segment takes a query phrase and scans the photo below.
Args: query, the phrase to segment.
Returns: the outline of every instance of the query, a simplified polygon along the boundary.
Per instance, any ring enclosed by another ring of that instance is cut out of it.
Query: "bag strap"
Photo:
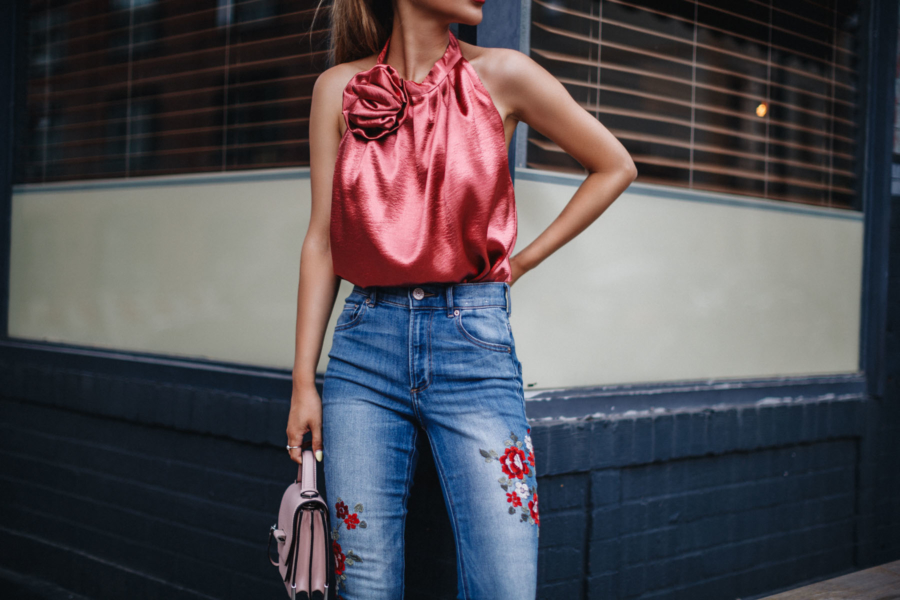
[[[305,449],[302,453],[302,464],[298,466],[298,476],[297,481],[301,486],[301,495],[306,491],[316,491],[318,494],[317,481],[317,476],[316,461],[312,449]]]

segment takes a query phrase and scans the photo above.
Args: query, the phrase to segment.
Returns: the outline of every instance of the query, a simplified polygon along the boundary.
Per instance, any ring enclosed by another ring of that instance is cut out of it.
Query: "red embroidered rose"
[[[345,556],[341,549],[340,545],[337,541],[333,541],[333,550],[335,557],[335,574],[339,577],[345,570]]]
[[[355,529],[357,525],[358,525],[360,521],[357,514],[353,513],[344,519],[344,524],[345,523],[348,529]]]
[[[529,501],[528,505],[531,516],[535,520],[536,525],[540,525],[538,510],[538,495],[536,491],[533,494],[532,500]]]
[[[356,74],[345,89],[343,110],[346,116],[348,128],[359,137],[370,140],[378,139],[387,135],[398,129],[407,118],[409,99],[404,83],[398,72],[391,66],[384,63],[378,63],[371,68]]]
[[[527,458],[529,463],[532,467],[535,466],[535,460],[533,452],[534,451],[530,451]]]
[[[518,493],[514,492],[510,492],[512,493],[507,493],[507,501],[512,504],[513,507],[521,506],[521,498]]]
[[[514,446],[508,446],[503,456],[499,459],[504,473],[511,479],[513,478],[522,479],[529,473],[529,467],[524,461],[525,455],[522,450]]]
[[[336,514],[338,519],[343,519],[349,514],[349,510],[347,506],[343,501],[336,502]]]

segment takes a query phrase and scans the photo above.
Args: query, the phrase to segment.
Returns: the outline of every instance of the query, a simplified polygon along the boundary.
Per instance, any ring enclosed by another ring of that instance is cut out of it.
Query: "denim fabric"
[[[416,440],[424,434],[431,448],[456,542],[459,600],[534,600],[536,595],[539,522],[537,481],[519,363],[510,321],[510,286],[504,282],[448,284],[355,288],[348,296],[336,325],[323,387],[323,425],[324,467],[339,576],[338,591],[343,600],[401,600],[404,593],[404,528],[411,482],[417,461]]]

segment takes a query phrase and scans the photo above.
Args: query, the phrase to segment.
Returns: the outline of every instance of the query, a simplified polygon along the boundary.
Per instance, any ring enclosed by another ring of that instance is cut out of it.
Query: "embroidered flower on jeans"
[[[360,521],[356,513],[353,514],[344,519],[344,523],[345,523],[348,529],[355,529],[360,522]]]
[[[533,499],[529,501],[528,505],[531,518],[539,527],[540,523],[538,511],[538,495],[536,491],[533,495]]]
[[[342,552],[341,545],[337,541],[333,541],[333,550],[335,558],[335,573],[337,577],[340,577],[343,573],[346,567],[345,563],[346,555]]]
[[[510,438],[504,441],[505,449],[502,455],[498,454],[494,449],[479,449],[481,455],[485,458],[485,462],[489,463],[495,460],[499,462],[503,474],[498,480],[502,489],[506,494],[509,514],[513,515],[519,512],[521,521],[526,522],[539,526],[539,521],[536,485],[536,473],[534,469],[534,457],[530,436],[526,435],[526,443],[529,450],[527,456],[522,449],[523,443],[514,432],[510,432]],[[528,499],[527,507],[523,504]],[[526,430],[530,433],[530,427]],[[529,483],[529,478],[533,478]]]
[[[530,493],[528,486],[523,482],[517,482],[515,490],[517,495],[519,496],[521,500],[526,500]]]
[[[363,512],[363,503],[357,503],[354,507],[354,513],[349,513],[349,507],[338,497],[335,506],[335,513],[338,519],[337,526],[332,529],[333,548],[335,560],[336,592],[340,590],[341,585],[347,578],[345,572],[345,568],[363,560],[352,550],[348,550],[345,555],[341,546],[338,542],[341,523],[346,524],[348,530],[357,528],[364,529],[368,527],[366,521],[359,519],[358,514]]]
[[[384,63],[377,63],[370,69],[357,73],[345,89],[343,109],[346,115],[349,129],[359,137],[370,140],[382,138],[399,128],[408,116],[409,97],[403,81],[396,69]]]
[[[535,465],[535,460],[533,450],[533,446],[530,434],[526,434],[524,440],[525,438],[525,446],[528,450],[527,460],[532,467],[536,466]],[[530,427],[526,430],[530,433]]]
[[[522,479],[529,474],[529,467],[525,460],[525,455],[522,450],[514,446],[506,447],[505,453],[499,459],[504,473],[511,478],[515,478]]]

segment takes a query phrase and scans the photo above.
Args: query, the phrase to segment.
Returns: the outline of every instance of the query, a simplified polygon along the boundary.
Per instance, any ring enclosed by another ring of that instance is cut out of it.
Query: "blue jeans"
[[[475,283],[353,288],[336,323],[322,394],[324,469],[334,537],[339,593],[344,600],[401,600],[404,592],[404,531],[410,487],[417,459],[417,437],[427,435],[455,538],[459,600],[534,600],[536,595],[539,522],[538,490],[530,431],[526,416],[521,369],[510,324],[510,286],[504,282]]]

